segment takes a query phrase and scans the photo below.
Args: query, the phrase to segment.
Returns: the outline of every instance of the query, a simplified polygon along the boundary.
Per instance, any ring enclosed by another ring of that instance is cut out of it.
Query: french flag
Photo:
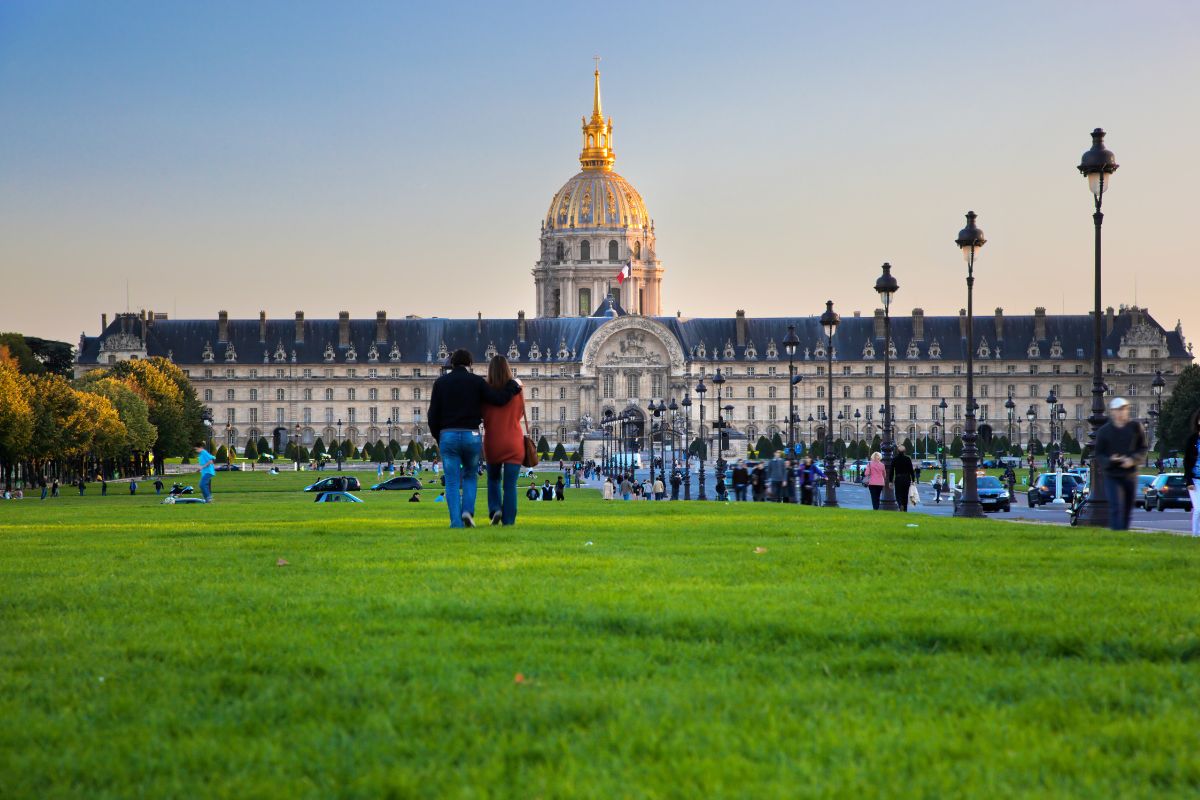
[[[622,267],[617,276],[618,284],[623,284],[624,281],[631,276],[631,261],[627,261]]]

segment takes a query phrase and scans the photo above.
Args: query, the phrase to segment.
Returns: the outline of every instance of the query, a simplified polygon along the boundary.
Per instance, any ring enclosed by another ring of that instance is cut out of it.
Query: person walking
[[[621,498],[626,501],[630,500],[633,490],[633,486],[628,476],[623,476],[620,485]]]
[[[459,348],[450,356],[450,369],[434,382],[427,413],[430,432],[438,443],[438,454],[445,469],[447,505],[451,528],[474,527],[474,510],[477,491],[479,459],[482,451],[479,428],[482,423],[482,409],[485,404],[505,406],[521,389],[514,380],[503,390],[494,389],[483,377],[474,374],[469,369],[473,362],[470,352]]]
[[[798,472],[797,479],[800,490],[800,502],[804,505],[813,505],[814,494],[819,473],[817,468],[811,456],[805,456]]]
[[[154,482],[154,486],[156,495],[160,495],[164,486],[161,478],[156,478]]]
[[[526,414],[523,394],[519,391],[509,402],[503,405],[485,404],[482,408],[484,430],[483,453],[487,468],[487,491],[488,513],[491,524],[509,526],[515,524],[517,513],[517,484],[525,454],[524,434],[521,426]],[[487,383],[493,389],[504,394],[514,379],[509,361],[502,355],[496,355],[489,361]]]
[[[767,474],[766,469],[760,461],[753,469],[750,474],[750,478],[752,491],[752,498],[754,502],[764,502],[766,498],[767,488]]]
[[[943,487],[942,479],[940,475],[935,475],[931,485],[935,493],[935,504],[940,504]]]
[[[739,459],[732,473],[732,481],[734,492],[735,501],[742,502],[746,501],[747,492],[747,488],[750,482],[750,474],[748,469],[746,468],[744,460]]]
[[[914,470],[912,460],[906,455],[904,445],[898,445],[892,460],[889,482],[893,485],[899,510],[907,513],[909,502],[909,491],[913,483]]]
[[[555,485],[555,490],[554,492],[555,500],[562,501],[565,499],[565,484],[562,476],[560,475]]]
[[[783,458],[783,451],[775,451],[775,456],[770,462],[768,474],[772,496],[775,502],[783,502],[784,483],[787,476],[787,466]]]
[[[1148,445],[1144,431],[1138,422],[1130,419],[1129,403],[1125,398],[1117,397],[1110,404],[1109,420],[1097,430],[1095,441],[1095,463],[1104,471],[1104,487],[1110,515],[1110,530],[1128,530],[1135,493],[1138,467],[1145,461]]]
[[[615,488],[611,477],[606,477],[602,490],[602,498],[605,500],[613,500]]]
[[[47,498],[48,492],[48,483],[44,475],[39,475],[38,480],[38,484],[40,487],[40,498],[43,502]]]
[[[1200,536],[1200,409],[1191,416],[1189,434],[1186,440],[1184,450],[1184,477],[1192,484],[1189,488],[1192,506],[1191,531],[1193,536]]]
[[[97,476],[100,483],[101,489],[101,495],[106,497],[107,493],[107,481],[102,474]]]
[[[870,460],[865,469],[865,481],[869,491],[873,510],[879,510],[882,491],[887,480],[887,476],[880,452],[876,451],[871,456]]]
[[[682,484],[682,478],[679,472],[677,470],[672,472],[670,479],[671,491],[671,498],[673,502],[679,500],[680,489]]]
[[[51,484],[51,498],[59,498],[60,485],[59,481],[56,477]]]
[[[199,484],[202,497],[205,503],[212,502],[211,482],[215,474],[215,458],[206,448],[204,442],[197,442],[194,447],[197,458],[197,462],[200,467],[200,479]]]
[[[653,488],[654,496],[655,500],[665,500],[665,487],[660,474],[654,479]]]

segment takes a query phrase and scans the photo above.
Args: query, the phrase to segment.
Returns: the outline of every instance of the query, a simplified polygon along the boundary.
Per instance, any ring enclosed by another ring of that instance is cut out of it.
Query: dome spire
[[[580,162],[584,170],[597,170],[610,171],[615,161],[615,155],[612,149],[612,123],[611,118],[606,121],[603,117],[601,99],[599,61],[599,56],[595,57],[593,108],[590,121],[586,118],[582,119],[583,148],[580,155]]]

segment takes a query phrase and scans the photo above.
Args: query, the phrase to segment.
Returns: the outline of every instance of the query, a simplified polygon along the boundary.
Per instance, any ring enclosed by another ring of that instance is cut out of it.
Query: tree
[[[229,459],[229,455],[225,445],[220,445],[214,455],[216,462],[221,463],[227,463]]]
[[[72,377],[74,370],[75,349],[70,343],[28,336],[24,336],[26,343],[41,366],[44,373],[59,375],[68,379]]]
[[[244,449],[243,456],[244,458],[253,462],[258,460],[259,454],[256,443],[251,439],[249,439]]]
[[[313,445],[311,456],[313,460],[319,460],[326,455],[326,450],[325,445],[321,437],[317,437]]]
[[[1045,451],[1043,443],[1036,437],[1029,441],[1029,453],[1036,456],[1044,455]]]
[[[16,369],[24,375],[34,375],[42,373],[42,366],[38,361],[23,335],[15,332],[0,333],[0,345],[6,346],[9,357],[15,361]]]
[[[389,460],[394,461],[399,459],[403,449],[396,439],[392,439],[388,444],[387,448],[389,455]]]
[[[404,451],[404,459],[412,461],[419,460],[417,448],[418,448],[417,444],[414,440],[410,439]]]
[[[267,440],[265,436],[260,436],[256,443],[257,450],[260,456],[264,455],[273,454],[269,441]]]
[[[1159,452],[1169,449],[1182,449],[1191,431],[1190,426],[1192,416],[1200,407],[1200,365],[1192,364],[1182,369],[1170,395],[1163,403],[1158,434],[1161,441],[1157,446]]]
[[[77,389],[107,397],[116,409],[119,418],[126,429],[127,441],[126,446],[129,451],[139,453],[149,452],[155,445],[158,434],[154,425],[150,422],[148,405],[137,392],[126,383],[98,371],[93,371],[74,383]]]
[[[310,454],[308,450],[304,445],[300,445],[298,454],[300,462],[308,462],[310,459]]]
[[[963,442],[960,435],[956,434],[953,438],[949,450],[950,456],[957,458],[961,457],[963,449]]]
[[[11,356],[6,345],[0,343],[0,466],[6,486],[10,485],[13,467],[26,455],[31,440],[33,424],[33,410],[30,400],[30,386],[27,378],[19,370],[17,361]]]
[[[881,452],[882,446],[882,440],[880,435],[876,434],[873,438],[870,447],[871,452]]]
[[[567,456],[565,449],[561,442],[555,446],[552,456],[553,460],[565,460]]]
[[[779,432],[775,432],[771,438],[771,443],[772,453],[785,449],[785,445]]]
[[[915,451],[913,443],[910,438],[906,436],[901,444],[905,449],[905,453],[911,454]]]
[[[538,453],[544,457],[548,457],[550,452],[548,441],[543,434],[539,439],[537,445]]]
[[[763,455],[769,451],[771,444],[770,440],[764,435],[760,435],[755,447],[758,454]]]
[[[389,457],[389,448],[379,439],[372,447],[372,460],[377,463],[382,463],[388,461]]]
[[[436,443],[430,445],[428,449],[424,451],[423,458],[433,461],[440,459],[440,452]]]

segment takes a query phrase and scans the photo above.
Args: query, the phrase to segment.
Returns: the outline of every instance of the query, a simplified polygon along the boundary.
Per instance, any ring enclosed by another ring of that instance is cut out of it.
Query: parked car
[[[389,479],[371,486],[371,491],[388,490],[420,490],[423,486],[418,478],[411,476],[396,476]]]
[[[1000,465],[1005,466],[1013,467],[1014,469],[1022,466],[1023,462],[1022,458],[1017,456],[1003,456],[998,459]]]
[[[1183,459],[1178,456],[1168,456],[1162,459],[1162,467],[1165,469],[1178,469],[1183,467]]]
[[[1191,497],[1188,491],[1188,483],[1184,475],[1177,473],[1165,473],[1154,477],[1154,481],[1144,495],[1145,506],[1147,510],[1154,508],[1161,512],[1169,508],[1180,508],[1190,511],[1192,507]]]
[[[934,469],[932,470],[940,469],[940,464],[938,461],[931,459],[924,459],[919,462],[919,466],[921,470]]]
[[[241,466],[236,464],[222,464],[215,467],[216,471],[220,472],[225,471],[241,471]]]
[[[1056,486],[1058,473],[1044,473],[1039,475],[1034,484],[1027,492],[1028,507],[1032,508],[1051,502],[1055,499]],[[1063,501],[1068,501],[1076,491],[1083,490],[1087,485],[1079,476],[1069,473],[1061,473]]]
[[[1011,512],[1011,497],[1007,489],[996,476],[979,476],[977,480],[977,492],[983,511],[996,511]],[[955,487],[953,500],[956,509],[960,503],[962,491],[961,485]]]
[[[1157,476],[1143,474],[1138,476],[1136,493],[1134,500],[1134,507],[1139,508],[1148,509],[1146,502],[1146,495]]]
[[[315,502],[320,503],[344,502],[353,503],[362,503],[363,500],[351,494],[341,491],[324,491],[319,493],[315,499]]]
[[[343,491],[355,491],[361,489],[361,485],[357,477],[339,475],[320,480],[304,488],[304,492]]]

